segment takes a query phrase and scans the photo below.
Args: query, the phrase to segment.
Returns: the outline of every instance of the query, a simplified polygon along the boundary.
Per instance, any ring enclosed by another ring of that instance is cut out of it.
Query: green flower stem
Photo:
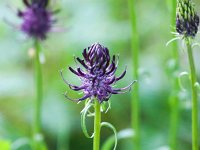
[[[185,40],[186,42],[188,54],[188,57],[190,69],[191,75],[191,80],[192,96],[192,150],[198,150],[198,96],[196,84],[197,82],[195,66],[194,62],[192,49],[191,45],[191,41],[189,40],[192,40],[188,38]]]
[[[179,99],[178,95],[179,89],[179,83],[177,75],[177,73],[179,69],[179,58],[178,47],[177,42],[174,41],[172,44],[173,59],[175,63],[174,69],[172,73],[172,77],[173,81],[172,82],[172,86],[173,92],[171,92],[170,101],[171,110],[170,119],[170,129],[169,136],[170,150],[177,150],[177,135],[178,131],[179,117]],[[172,27],[175,27],[176,25],[176,19],[175,21],[176,15],[176,0],[171,0],[171,23]]]
[[[100,148],[100,137],[101,121],[101,117],[100,104],[97,99],[96,101],[95,99],[95,103],[94,107],[95,111],[94,122],[94,131],[93,146],[93,150],[99,150]]]
[[[131,43],[132,47],[133,63],[133,77],[138,80],[138,76],[139,60],[139,40],[137,28],[136,13],[136,9],[135,11],[136,6],[134,5],[136,4],[135,0],[129,0],[129,8],[130,16],[132,31],[132,39]],[[134,144],[135,150],[140,150],[140,131],[139,114],[139,85],[137,84],[135,84],[134,90],[132,93],[132,105],[131,103],[132,111],[132,115],[131,113],[132,119],[132,127],[135,133],[134,138]]]
[[[38,150],[37,145],[38,145],[37,142],[37,137],[35,136],[40,135],[41,129],[41,106],[42,100],[43,94],[42,96],[43,91],[42,84],[42,70],[39,56],[41,48],[40,50],[40,48],[39,41],[36,40],[34,44],[35,48],[35,77],[36,93],[36,98],[34,108],[34,124],[33,128],[34,136],[34,146],[36,150]]]

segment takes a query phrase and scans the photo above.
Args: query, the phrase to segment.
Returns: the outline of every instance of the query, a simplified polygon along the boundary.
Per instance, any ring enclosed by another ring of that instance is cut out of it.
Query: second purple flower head
[[[52,26],[52,25],[55,21],[53,18],[53,13],[52,11],[48,9],[48,6],[49,0],[23,0],[24,3],[26,7],[27,8],[23,11],[19,10],[18,12],[18,16],[23,19],[23,21],[20,27],[23,32],[24,32],[31,37],[42,40],[46,39],[47,34],[50,30]]]
[[[133,83],[137,82],[135,81],[133,82],[127,86],[123,88],[113,88],[113,85],[124,77],[126,73],[126,68],[124,71],[119,77],[116,77],[115,74],[116,71],[118,66],[118,58],[114,54],[112,58],[111,59],[109,52],[108,48],[107,48],[103,46],[98,43],[96,43],[87,48],[83,50],[82,54],[84,59],[82,59],[78,57],[75,59],[82,67],[78,66],[75,70],[71,67],[69,67],[69,70],[80,78],[81,82],[80,86],[73,85],[67,82],[64,78],[61,70],[61,74],[66,84],[73,90],[78,91],[82,90],[84,94],[85,95],[81,98],[74,100],[76,101],[80,101],[84,100],[88,98],[97,98],[100,104],[104,101],[108,101],[112,94],[121,94],[126,92],[130,90]],[[67,98],[69,98],[68,95]]]

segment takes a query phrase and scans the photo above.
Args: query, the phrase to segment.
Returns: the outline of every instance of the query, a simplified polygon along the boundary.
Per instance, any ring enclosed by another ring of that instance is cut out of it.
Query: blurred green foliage
[[[11,143],[9,141],[1,140],[0,141],[0,148],[3,150],[10,150],[11,147]]]
[[[75,84],[80,84],[73,75],[67,69],[68,66],[75,66],[73,56],[81,56],[82,49],[97,41],[108,47],[112,54],[120,54],[120,58],[118,74],[122,72],[126,64],[128,71],[126,77],[117,85],[118,87],[126,85],[133,80],[132,75],[130,36],[130,28],[128,12],[128,2],[123,0],[109,0],[105,1],[95,0],[62,0],[57,2],[51,7],[54,9],[60,8],[61,12],[57,16],[58,21],[57,26],[65,28],[65,32],[57,33],[51,33],[47,41],[42,44],[46,62],[43,66],[44,82],[44,99],[42,117],[43,130],[45,139],[49,150],[87,150],[92,149],[92,140],[85,138],[81,130],[80,121],[80,112],[85,104],[77,104],[65,99],[63,93],[67,90],[71,97],[80,97],[75,92],[71,92],[62,80],[59,74],[59,70],[65,69],[65,78]],[[141,73],[139,81],[140,85],[141,109],[142,150],[163,150],[168,146],[169,114],[170,114],[168,97],[171,90],[168,73],[170,66],[169,61],[172,54],[170,46],[166,47],[165,44],[170,38],[170,19],[168,7],[168,0],[159,0],[141,1],[137,0],[137,6],[138,22],[140,38],[140,69]],[[33,102],[35,97],[34,92],[33,63],[31,58],[28,54],[33,45],[32,41],[19,31],[6,22],[5,19],[17,26],[21,22],[16,16],[17,9],[23,7],[22,1],[6,0],[1,0],[0,3],[0,106],[0,138],[11,141],[12,150],[29,150],[32,131]],[[117,131],[130,127],[130,93],[122,95],[113,95],[110,100],[112,103],[112,108],[107,114],[103,114],[103,120],[111,123],[116,127]],[[178,145],[180,150],[190,150],[191,144],[191,106],[187,91],[179,93],[182,98],[181,120],[178,137],[179,142]],[[118,150],[131,150],[131,139],[119,141]],[[186,55],[185,49],[180,51],[182,71],[188,71]],[[102,143],[113,133],[109,130],[103,128],[101,136]],[[5,150],[9,149],[9,142],[0,141],[0,149]],[[88,120],[88,128],[92,130],[92,120]],[[199,56],[199,51],[195,50],[195,56]],[[196,2],[197,8],[200,8],[200,2]],[[200,70],[199,65],[197,67],[198,73]]]

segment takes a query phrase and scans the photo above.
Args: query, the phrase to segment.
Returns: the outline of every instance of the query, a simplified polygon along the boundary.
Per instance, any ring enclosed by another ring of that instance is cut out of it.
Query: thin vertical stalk
[[[34,108],[34,124],[33,128],[34,140],[34,149],[37,150],[39,149],[39,144],[37,142],[36,136],[39,135],[40,135],[41,129],[41,107],[43,94],[41,93],[43,93],[42,80],[42,70],[39,56],[40,52],[40,48],[39,41],[36,40],[34,44],[35,48],[35,78],[36,94],[36,98]]]
[[[173,55],[174,67],[172,73],[172,89],[173,89],[171,93],[170,100],[170,107],[171,111],[170,118],[170,125],[169,138],[170,150],[177,150],[177,138],[179,119],[179,99],[178,95],[179,89],[179,83],[177,75],[177,73],[179,69],[179,59],[178,46],[177,42],[174,41],[172,44],[172,51]],[[176,26],[176,0],[171,0],[171,26],[174,27]],[[174,29],[173,30],[174,32]]]
[[[132,32],[132,37],[131,44],[132,48],[133,64],[133,75],[134,79],[138,79],[139,58],[139,40],[137,28],[136,10],[136,1],[134,0],[129,0],[129,7],[130,17]],[[137,84],[135,84],[134,90],[132,93],[132,105],[131,103],[132,111],[131,117],[132,123],[132,128],[134,129],[135,135],[133,139],[134,140],[135,150],[140,150],[140,130],[139,113],[139,85]]]
[[[100,148],[100,137],[101,121],[101,117],[100,104],[97,99],[96,101],[95,99],[95,103],[94,107],[95,111],[94,122],[94,131],[93,146],[93,150],[99,150]]]
[[[176,0],[171,0],[172,7],[171,12],[171,24],[174,29],[173,28],[173,32],[175,32],[176,20],[176,7],[177,3]],[[178,45],[176,41],[172,43],[173,49],[173,57],[176,62],[176,69],[180,68],[179,67],[179,63],[178,65],[179,60]],[[172,38],[175,36],[171,35],[174,36]]]
[[[197,80],[195,67],[193,55],[191,44],[191,42],[189,38],[188,38],[184,41],[186,41],[188,56],[189,63],[191,76],[191,80],[192,96],[192,150],[198,150],[198,96],[196,84]]]

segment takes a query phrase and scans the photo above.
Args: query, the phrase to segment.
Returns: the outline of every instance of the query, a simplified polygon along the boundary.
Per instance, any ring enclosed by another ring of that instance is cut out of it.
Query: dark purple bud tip
[[[196,12],[194,8],[194,6],[191,0],[178,0],[177,3],[176,21],[176,30],[179,34],[184,36],[185,37],[190,37],[194,38],[196,35],[198,31],[199,21],[199,17]]]
[[[100,104],[101,103],[105,101],[108,101],[112,94],[122,94],[128,92],[136,81],[134,81],[130,84],[127,86],[123,88],[113,88],[113,85],[124,77],[126,73],[126,68],[122,74],[116,78],[115,73],[117,69],[118,59],[119,58],[114,55],[111,60],[108,48],[107,48],[103,46],[98,43],[96,43],[87,48],[82,51],[83,59],[79,58],[75,58],[76,62],[80,64],[81,68],[80,67],[76,68],[69,67],[69,70],[74,74],[79,77],[81,81],[81,85],[79,86],[73,85],[67,82],[64,78],[61,70],[61,75],[64,81],[70,88],[71,89],[75,91],[83,91],[84,95],[82,98],[76,99],[73,101],[82,101],[88,98],[91,98],[96,97]],[[73,100],[67,96],[66,97],[71,100]]]
[[[26,9],[23,11],[18,10],[18,16],[23,19],[23,21],[21,25],[21,30],[31,37],[42,40],[46,39],[47,34],[50,30],[54,22],[53,18],[53,14],[47,7],[49,0],[34,0],[30,1],[26,0],[23,0],[24,4],[26,5]]]

